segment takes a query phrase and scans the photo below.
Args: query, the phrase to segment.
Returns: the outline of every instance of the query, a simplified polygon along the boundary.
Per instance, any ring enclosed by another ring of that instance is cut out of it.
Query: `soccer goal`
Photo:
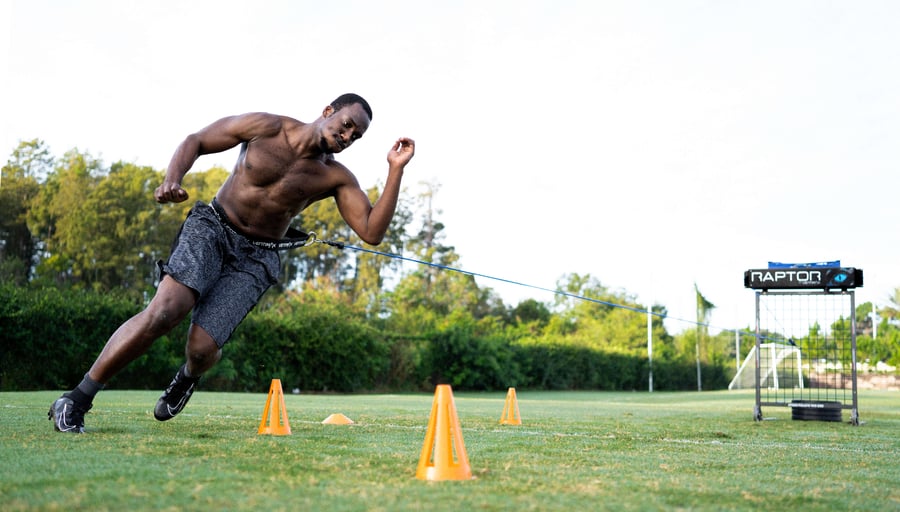
[[[784,343],[762,343],[757,346],[753,346],[728,387],[729,390],[742,389],[753,389],[756,385],[756,366],[757,354],[759,354],[760,368],[759,386],[773,391],[797,389],[802,390],[804,386],[802,355],[799,347]]]

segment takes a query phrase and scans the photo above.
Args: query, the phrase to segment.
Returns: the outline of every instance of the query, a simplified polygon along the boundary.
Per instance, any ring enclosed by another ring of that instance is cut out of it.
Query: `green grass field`
[[[100,395],[86,421],[88,432],[81,436],[55,433],[45,413],[59,392],[0,393],[0,510],[321,510],[325,511],[480,510],[548,511],[557,510],[900,510],[900,392],[859,392],[861,426],[850,426],[846,410],[843,423],[793,421],[788,408],[763,408],[764,422],[752,421],[753,392],[664,393],[532,392],[517,390],[522,426],[498,425],[506,393],[453,393],[474,478],[466,481],[423,481],[415,478],[434,395],[286,395],[292,436],[257,435],[267,395],[213,393],[200,390],[182,415],[163,424],[151,417],[158,392],[108,390]],[[355,420],[354,426],[322,425],[321,420],[338,411]]]

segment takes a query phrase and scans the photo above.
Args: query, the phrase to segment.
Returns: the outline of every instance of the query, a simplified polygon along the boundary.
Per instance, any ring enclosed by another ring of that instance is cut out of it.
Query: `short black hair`
[[[370,122],[373,118],[372,109],[366,100],[357,94],[351,93],[347,93],[341,95],[332,102],[331,106],[335,111],[339,111],[341,108],[355,104],[360,104],[360,105],[368,115]]]

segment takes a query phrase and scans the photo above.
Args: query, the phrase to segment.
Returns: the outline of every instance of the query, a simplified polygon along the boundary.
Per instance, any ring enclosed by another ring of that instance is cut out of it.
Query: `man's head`
[[[322,151],[326,153],[339,153],[348,147],[365,133],[372,119],[372,113],[371,108],[363,98],[356,94],[348,93],[340,96],[324,109],[321,121],[321,135],[319,145]]]
[[[361,105],[363,109],[369,117],[370,122],[373,118],[372,109],[366,100],[357,94],[351,93],[346,93],[335,99],[330,105],[335,111],[339,111],[342,108],[353,104],[357,104]]]

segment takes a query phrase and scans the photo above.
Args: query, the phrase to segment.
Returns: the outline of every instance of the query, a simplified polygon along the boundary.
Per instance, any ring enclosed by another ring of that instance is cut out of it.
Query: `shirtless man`
[[[196,203],[181,228],[168,261],[159,263],[162,277],[155,295],[145,310],[131,318],[115,331],[80,384],[53,403],[48,415],[59,432],[84,433],[84,415],[92,406],[93,398],[112,377],[148,350],[158,338],[168,333],[193,311],[186,347],[186,361],[158,402],[153,413],[160,422],[173,418],[184,408],[201,376],[219,360],[224,344],[267,289],[280,278],[280,260],[277,250],[303,244],[304,235],[289,227],[292,219],[312,203],[332,196],[344,220],[366,243],[380,244],[395,212],[403,170],[415,153],[414,140],[400,137],[388,153],[388,176],[381,196],[373,206],[353,174],[333,157],[364,135],[373,117],[368,103],[358,95],[345,93],[325,108],[321,116],[310,124],[268,113],[253,113],[223,118],[185,139],[175,151],[162,184],[154,192],[159,203],[182,202],[189,198],[180,183],[200,155],[224,151],[241,144],[241,150],[235,168],[210,204]]]

